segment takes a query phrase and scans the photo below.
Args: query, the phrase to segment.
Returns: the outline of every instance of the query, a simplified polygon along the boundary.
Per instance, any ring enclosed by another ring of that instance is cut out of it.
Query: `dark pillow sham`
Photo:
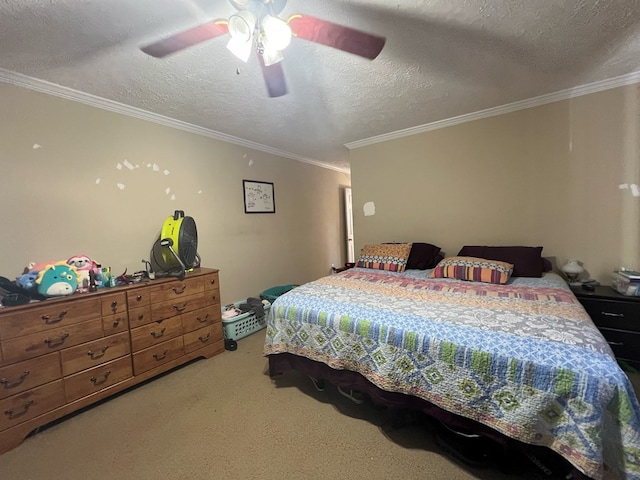
[[[457,255],[482,258],[510,263],[514,265],[512,277],[541,277],[544,269],[544,263],[541,254],[544,247],[512,246],[464,246]]]

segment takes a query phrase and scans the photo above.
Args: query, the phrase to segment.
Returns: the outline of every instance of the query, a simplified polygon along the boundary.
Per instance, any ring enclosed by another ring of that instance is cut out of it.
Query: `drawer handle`
[[[89,351],[87,353],[88,355],[92,360],[100,358],[104,356],[106,352],[109,347],[107,344],[106,346],[102,347],[101,351],[96,353],[97,352]]]
[[[44,343],[46,343],[49,348],[53,348],[61,345],[64,343],[65,339],[69,337],[69,333],[65,333],[56,339],[46,339],[45,338]]]
[[[41,317],[47,325],[54,324],[60,322],[64,317],[68,313],[67,310],[62,310],[58,316],[53,318],[49,315],[42,315]]]
[[[139,316],[137,317],[139,321],[142,321],[144,319],[144,315],[145,314],[141,313],[137,315]]]
[[[210,285],[215,285],[216,282],[215,279],[213,279],[210,281]]]
[[[198,337],[201,342],[204,343],[208,341],[210,337],[211,334],[209,333],[206,334],[208,335]]]
[[[161,329],[159,333],[155,332],[156,331],[151,331],[150,334],[153,338],[159,338],[163,336],[166,330],[166,327],[165,327]]]
[[[118,302],[117,300],[113,300],[111,304],[111,309],[113,313],[115,313],[117,312]]]
[[[186,291],[186,286],[184,283],[180,288],[176,287],[173,287],[172,289],[174,293],[179,295],[180,294],[184,293],[185,289]]]
[[[208,321],[209,317],[209,316],[208,312],[204,317],[197,317],[197,321],[200,323],[204,323]]]
[[[184,303],[184,304],[180,306],[178,305],[173,305],[174,309],[179,312],[181,312],[185,310],[187,306],[187,302]]]
[[[29,400],[23,405],[22,409],[18,411],[13,411],[15,410],[11,409],[5,411],[5,415],[10,419],[14,419],[23,415],[26,414],[29,409],[34,402],[33,400]]]
[[[612,346],[622,346],[625,344],[622,342],[616,342],[608,341],[607,343]]]
[[[605,316],[614,317],[624,317],[624,314],[620,313],[616,313],[606,312],[602,311],[601,314]]]
[[[102,384],[107,381],[108,377],[110,376],[111,372],[112,371],[108,370],[104,373],[103,378],[91,377],[91,381],[94,385],[95,386]]]
[[[142,295],[137,295],[136,297],[136,301],[141,301],[143,297]]]
[[[26,378],[30,373],[31,372],[27,370],[22,373],[18,379],[12,382],[5,378],[0,379],[0,384],[2,384],[3,385],[5,389],[13,388],[18,386],[23,383]]]
[[[164,359],[169,350],[165,349],[162,354],[153,354],[154,359],[158,361]]]
[[[113,328],[117,328],[121,320],[120,318],[115,318],[113,324]]]

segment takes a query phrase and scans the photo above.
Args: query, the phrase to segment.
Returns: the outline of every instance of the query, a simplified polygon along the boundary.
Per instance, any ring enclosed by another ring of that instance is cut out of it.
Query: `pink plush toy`
[[[89,257],[85,255],[76,255],[69,258],[66,262],[67,264],[75,267],[78,275],[78,289],[83,289],[89,287],[90,277],[89,272],[92,271],[97,275],[99,270],[96,263]]]

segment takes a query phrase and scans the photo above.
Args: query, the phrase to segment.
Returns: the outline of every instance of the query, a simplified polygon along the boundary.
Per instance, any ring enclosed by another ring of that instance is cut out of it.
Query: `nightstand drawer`
[[[636,331],[640,332],[640,302],[629,302],[590,298],[579,298],[581,302],[597,326],[601,327]]]
[[[640,359],[640,334],[628,331],[605,328],[599,328],[602,334],[609,344],[616,357],[621,359],[634,360],[636,361]]]

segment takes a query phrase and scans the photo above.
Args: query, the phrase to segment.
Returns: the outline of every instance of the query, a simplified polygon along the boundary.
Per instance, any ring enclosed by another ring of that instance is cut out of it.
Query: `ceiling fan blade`
[[[228,33],[228,25],[226,20],[218,19],[206,23],[192,28],[150,44],[140,48],[142,51],[154,57],[161,58],[176,52],[219,36]]]
[[[357,55],[373,60],[378,56],[385,44],[386,40],[385,38],[307,15],[296,14],[289,18],[288,23],[291,28],[294,35],[300,38],[331,47]]]
[[[282,96],[288,93],[288,91],[282,67],[280,62],[267,66],[265,66],[262,56],[263,55],[257,54],[269,96],[273,98]]]

